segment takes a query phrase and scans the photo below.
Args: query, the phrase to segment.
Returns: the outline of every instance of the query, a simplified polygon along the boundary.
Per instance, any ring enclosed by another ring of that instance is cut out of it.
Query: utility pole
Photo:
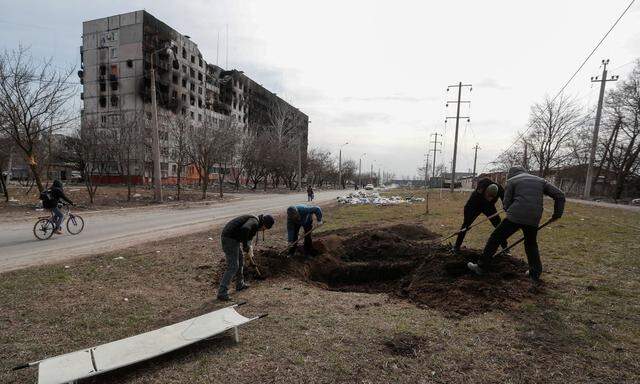
[[[156,92],[156,85],[154,57],[157,52],[151,52],[151,69],[150,67],[151,83],[152,113],[153,124],[152,131],[152,147],[153,169],[154,193],[154,201],[158,203],[162,202],[162,193],[161,174],[160,157],[159,136],[157,103]]]
[[[428,181],[429,180],[428,175],[429,163],[430,154],[428,149],[426,156],[424,172],[425,172],[425,189],[428,189],[429,184]]]
[[[358,179],[358,183],[359,187],[362,187],[361,179],[362,161],[362,157],[366,156],[366,153],[364,153],[360,156],[359,161]]]
[[[339,187],[340,189],[344,189],[342,185],[342,180],[341,161],[341,152],[343,147],[349,143],[347,142],[344,143],[344,144],[340,146],[339,151],[339,168],[338,181]]]
[[[435,136],[435,140],[430,142],[434,144],[433,150],[429,150],[433,152],[433,160],[432,177],[435,177],[436,167],[436,153],[441,150],[437,148],[437,144],[442,144],[441,140],[439,143],[438,139],[438,135],[442,136],[442,134],[434,133],[435,134],[431,134],[431,136]],[[442,186],[443,185],[439,186],[442,187]]]
[[[593,165],[595,161],[595,154],[597,146],[597,141],[599,133],[599,128],[605,90],[605,85],[607,81],[618,81],[619,76],[614,75],[607,79],[607,66],[609,63],[609,59],[603,60],[602,59],[603,69],[602,77],[600,79],[596,76],[591,78],[591,82],[600,82],[600,90],[593,133],[592,142],[584,190],[584,198],[588,199],[590,196],[593,174]]]
[[[455,132],[454,147],[452,165],[451,176],[452,174],[451,183],[451,192],[455,191],[454,190],[455,184],[456,159],[457,155],[457,147],[459,126],[459,122],[460,118],[465,118],[470,122],[470,117],[460,117],[460,105],[463,103],[470,103],[470,101],[465,101],[461,100],[461,92],[463,87],[468,87],[472,90],[472,84],[462,84],[462,82],[457,83],[459,84],[449,86],[447,89],[448,92],[450,88],[458,87],[458,96],[456,101],[448,101],[446,105],[447,107],[449,103],[453,103],[457,104],[457,110],[455,118],[456,120]],[[454,118],[452,117],[446,117],[449,118]]]
[[[523,141],[524,145],[523,162],[523,166],[527,171],[529,170],[528,157],[528,144],[524,139]]]
[[[477,155],[478,149],[480,149],[479,146],[478,142],[474,148],[475,152],[474,157],[473,174],[474,179],[476,177],[476,173]]]

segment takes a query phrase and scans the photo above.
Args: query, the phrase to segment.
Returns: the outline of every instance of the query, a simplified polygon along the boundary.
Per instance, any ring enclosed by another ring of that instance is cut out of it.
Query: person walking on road
[[[308,185],[307,190],[308,202],[312,202],[314,198],[314,192],[311,185]]]
[[[480,276],[489,268],[493,257],[499,245],[517,231],[522,230],[524,237],[524,245],[529,267],[528,276],[537,283],[542,273],[542,268],[537,241],[538,228],[543,212],[543,199],[545,194],[554,200],[554,212],[550,220],[554,221],[561,218],[564,210],[565,196],[562,191],[544,179],[527,173],[524,168],[518,166],[509,168],[503,203],[507,216],[492,233],[487,242],[478,263],[468,262],[467,267]]]
[[[297,243],[300,229],[301,227],[305,234],[303,248],[303,252],[306,259],[312,256],[313,252],[312,240],[310,232],[313,227],[313,217],[315,216],[318,226],[323,224],[323,216],[321,208],[317,206],[299,205],[287,207],[287,233],[289,245],[289,254],[290,256],[294,254],[296,250],[295,244]]]
[[[242,291],[250,286],[244,282],[243,268],[244,264],[244,258],[243,251],[253,260],[253,247],[252,242],[255,235],[261,230],[271,229],[275,222],[274,218],[270,215],[243,215],[233,219],[226,224],[221,234],[221,245],[226,257],[226,270],[221,280],[217,295],[218,300],[229,301],[228,287],[235,275],[236,279],[236,291]]]
[[[500,224],[501,219],[497,212],[495,205],[498,199],[504,200],[504,188],[486,177],[478,181],[476,189],[471,194],[467,202],[464,207],[464,220],[452,251],[455,253],[459,251],[466,235],[468,229],[480,214],[484,214],[486,217],[490,217],[490,221],[494,228]],[[507,243],[505,239],[501,244],[502,248],[507,248]]]

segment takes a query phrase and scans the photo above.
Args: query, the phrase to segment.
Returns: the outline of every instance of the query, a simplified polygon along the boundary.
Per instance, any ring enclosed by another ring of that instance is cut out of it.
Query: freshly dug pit
[[[299,255],[290,258],[280,255],[273,248],[256,252],[255,258],[262,276],[257,276],[253,267],[247,267],[247,275],[256,278],[266,278],[283,275],[294,276],[317,284],[329,290],[375,293],[385,292],[453,315],[464,315],[486,312],[497,309],[509,309],[515,304],[542,292],[531,290],[531,284],[525,276],[527,266],[524,261],[509,256],[498,258],[485,276],[476,276],[465,267],[468,261],[478,261],[479,251],[465,250],[455,255],[451,254],[447,247],[430,245],[428,240],[439,237],[420,225],[404,225],[370,228],[359,231],[352,229],[344,235],[337,231],[317,237],[313,243],[318,255],[309,261],[303,261]]]

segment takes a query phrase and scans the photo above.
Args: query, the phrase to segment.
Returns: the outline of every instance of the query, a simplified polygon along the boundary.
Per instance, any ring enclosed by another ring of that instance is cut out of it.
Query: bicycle
[[[55,231],[55,219],[52,211],[50,216],[39,217],[38,221],[34,224],[33,232],[36,238],[40,240],[46,240],[50,238]],[[66,227],[69,234],[76,235],[80,233],[84,228],[84,221],[82,217],[71,212],[68,204],[63,204],[59,203],[58,207],[63,209],[63,214],[67,215]]]

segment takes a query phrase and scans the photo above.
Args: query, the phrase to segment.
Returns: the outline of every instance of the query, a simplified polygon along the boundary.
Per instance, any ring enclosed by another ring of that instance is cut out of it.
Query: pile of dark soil
[[[466,262],[478,260],[479,251],[465,250],[455,255],[451,254],[447,247],[431,245],[430,240],[439,237],[421,225],[402,225],[381,227],[341,234],[336,231],[321,236],[313,242],[318,255],[310,261],[304,261],[299,254],[289,259],[274,249],[266,249],[256,253],[255,259],[262,275],[257,275],[254,268],[247,266],[247,274],[256,278],[266,278],[284,275],[293,276],[313,282],[329,290],[375,293],[385,292],[447,313],[462,315],[485,312],[497,309],[509,309],[515,304],[535,294],[525,273],[527,267],[524,261],[507,256],[496,259],[491,269],[483,276],[477,276],[467,269]]]

